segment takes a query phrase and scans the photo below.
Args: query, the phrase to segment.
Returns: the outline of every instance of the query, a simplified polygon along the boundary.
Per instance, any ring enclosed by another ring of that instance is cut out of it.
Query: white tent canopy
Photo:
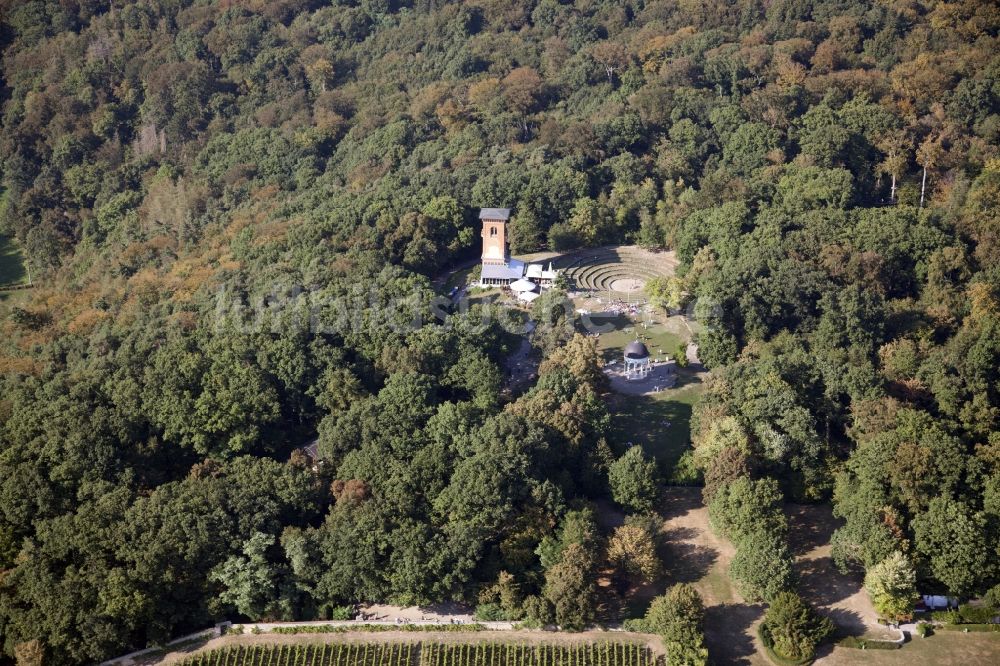
[[[535,283],[525,279],[519,279],[510,284],[510,288],[516,292],[533,292],[536,288]]]
[[[529,303],[540,297],[540,293],[532,292],[525,291],[517,294],[518,298],[523,301]]]

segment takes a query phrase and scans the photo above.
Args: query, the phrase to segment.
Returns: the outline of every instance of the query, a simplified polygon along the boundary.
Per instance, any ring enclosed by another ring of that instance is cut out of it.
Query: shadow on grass
[[[848,636],[853,636],[860,637],[867,633],[868,629],[864,620],[858,612],[847,609],[824,609],[819,612],[831,619],[836,626],[835,637],[840,638]]]
[[[763,614],[763,606],[745,604],[724,604],[707,608],[705,615],[705,636],[709,654],[709,661],[713,664],[750,664],[750,657],[756,653],[752,626]]]
[[[720,556],[715,549],[683,541],[673,535],[671,530],[665,534],[666,541],[662,545],[660,550],[661,560],[670,563],[667,576],[669,584],[684,583],[695,583],[705,578]]]
[[[786,504],[785,511],[789,521],[790,533],[790,545],[795,555],[803,555],[829,543],[834,532],[844,522],[832,516],[832,509],[827,505]]]
[[[17,285],[27,282],[27,274],[21,249],[15,240],[6,236],[0,235],[0,286]]]
[[[702,507],[701,489],[692,487],[667,487],[663,494],[663,500],[659,512],[665,521],[685,516],[689,513]]]
[[[830,557],[823,557],[814,559],[802,560],[796,563],[796,570],[799,578],[798,589],[801,595],[820,607],[833,605],[857,593],[862,585],[862,581],[849,575],[840,574]]]
[[[690,425],[693,397],[683,396],[689,400],[658,399],[648,396],[617,396],[611,400],[610,406],[613,417],[612,437],[622,451],[633,445],[641,445],[644,451],[658,461],[665,476],[669,475],[675,464],[690,442]]]
[[[663,324],[653,324],[644,329],[641,322],[635,323],[625,315],[617,315],[599,316],[595,314],[590,317],[593,326],[602,327],[610,326],[614,329],[602,333],[599,342],[602,356],[606,361],[621,360],[625,345],[637,338],[645,343],[652,356],[674,355],[683,340],[679,335],[665,329]],[[579,320],[577,326],[580,332],[589,333]]]

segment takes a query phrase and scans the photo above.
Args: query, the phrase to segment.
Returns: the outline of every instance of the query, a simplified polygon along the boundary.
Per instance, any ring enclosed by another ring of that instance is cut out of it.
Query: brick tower
[[[485,208],[480,211],[480,219],[482,223],[482,236],[483,242],[482,265],[508,265],[509,258],[506,229],[510,214],[510,209],[494,208]]]

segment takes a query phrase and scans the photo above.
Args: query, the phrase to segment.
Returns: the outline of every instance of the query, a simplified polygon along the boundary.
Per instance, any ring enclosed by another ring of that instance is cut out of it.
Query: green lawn
[[[667,355],[674,357],[679,346],[684,340],[677,334],[667,331],[663,325],[658,323],[652,323],[644,329],[641,323],[633,324],[625,315],[612,318],[593,318],[592,322],[596,325],[612,324],[616,330],[601,334],[599,339],[598,346],[605,360],[620,360],[627,344],[637,339],[643,340],[653,357]]]
[[[608,404],[612,415],[612,437],[623,449],[629,442],[643,446],[644,451],[658,459],[665,476],[669,475],[679,457],[690,446],[690,422],[693,406],[702,392],[702,383],[690,383],[675,389],[667,390],[652,396],[635,396],[615,395]]]
[[[690,421],[693,407],[703,388],[699,376],[681,367],[678,373],[678,381],[675,387],[649,396],[614,395],[608,402],[612,417],[612,438],[622,449],[630,443],[642,445],[645,451],[656,458],[667,477],[680,456],[690,446]],[[642,324],[633,324],[625,315],[616,318],[594,319],[595,324],[612,323],[616,330],[601,334],[597,345],[605,360],[621,360],[625,345],[638,338],[642,339],[654,357],[670,356],[676,358],[678,347],[686,342],[686,338],[667,329],[663,323],[654,322],[643,328]]]
[[[467,294],[467,298],[469,306],[476,305],[484,305],[496,302],[501,297],[502,293],[499,288],[490,288],[486,289],[479,289],[471,290]]]
[[[27,273],[25,267],[23,254],[16,240],[0,234],[0,286],[17,285],[27,282]]]

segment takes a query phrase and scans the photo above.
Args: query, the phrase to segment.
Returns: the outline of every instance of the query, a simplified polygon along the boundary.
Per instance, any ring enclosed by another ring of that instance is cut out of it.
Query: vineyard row
[[[572,645],[539,644],[533,645],[491,642],[448,644],[424,642],[394,642],[388,643],[301,644],[297,645],[239,645],[200,653],[185,660],[182,666],[657,666],[658,660],[647,647],[628,642],[606,642]]]

